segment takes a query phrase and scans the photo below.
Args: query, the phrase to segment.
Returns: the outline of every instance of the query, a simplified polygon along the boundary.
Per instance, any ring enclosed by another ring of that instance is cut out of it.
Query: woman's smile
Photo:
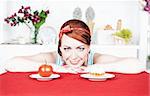
[[[74,65],[78,64],[79,60],[70,60],[70,63]]]

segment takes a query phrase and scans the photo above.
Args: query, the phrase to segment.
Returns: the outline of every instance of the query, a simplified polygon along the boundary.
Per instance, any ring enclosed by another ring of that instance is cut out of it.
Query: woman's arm
[[[146,66],[139,61],[138,59],[134,58],[122,58],[109,55],[100,55],[96,54],[94,58],[95,65],[94,63],[93,67],[98,67],[102,68],[107,72],[112,72],[127,73],[138,73],[142,72],[146,70]]]
[[[124,58],[114,56],[110,55],[103,54],[95,53],[94,56],[94,64],[98,64],[96,63],[101,64],[102,64],[114,62],[124,59]]]
[[[8,59],[5,63],[4,61],[2,65],[1,63],[0,70],[4,71],[19,72],[24,72],[37,71],[40,65],[47,63],[45,62],[50,63],[55,63],[55,57],[56,59],[54,52],[50,53],[40,53],[35,55],[29,56],[18,56]]]
[[[52,66],[53,67],[53,71],[55,72],[68,73],[74,73],[76,74],[77,72],[68,68],[65,66],[60,66],[55,64],[56,58],[56,54],[54,53],[42,53],[38,54],[30,56],[17,56],[12,58],[8,60],[4,63],[0,65],[0,74],[6,73],[7,71],[14,72],[37,72],[39,68],[42,64],[46,64],[46,63]]]

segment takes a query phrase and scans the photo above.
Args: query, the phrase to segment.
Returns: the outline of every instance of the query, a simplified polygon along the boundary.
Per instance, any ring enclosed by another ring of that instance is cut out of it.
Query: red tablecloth
[[[33,73],[13,73],[7,72],[6,74],[0,75],[0,96],[150,96],[148,87],[150,87],[149,84],[150,78],[148,73],[143,73],[131,75],[123,74],[119,74],[115,73],[116,77],[112,79],[105,81],[97,82],[89,81],[85,79],[79,77],[79,75],[71,74],[59,74],[62,76],[58,79],[44,82],[42,81],[38,81],[34,79],[29,78],[29,75]]]

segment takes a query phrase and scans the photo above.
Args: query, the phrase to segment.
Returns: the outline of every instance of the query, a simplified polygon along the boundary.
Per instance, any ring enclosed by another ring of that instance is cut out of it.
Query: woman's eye
[[[64,48],[65,51],[68,51],[72,48]]]
[[[80,51],[84,51],[85,48],[77,48],[79,52]]]

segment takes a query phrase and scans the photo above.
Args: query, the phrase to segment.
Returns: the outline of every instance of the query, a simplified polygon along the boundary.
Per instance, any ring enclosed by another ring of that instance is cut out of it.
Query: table
[[[148,96],[148,90],[150,78],[149,74],[144,72],[143,73],[135,74],[126,74],[112,73],[116,75],[116,77],[114,78],[109,80],[96,82],[87,80],[80,77],[79,74],[67,74],[63,73],[59,74],[62,76],[58,79],[56,79],[49,81],[38,81],[29,77],[29,75],[34,73],[36,72],[22,73],[23,72],[17,73],[7,72],[6,74],[0,75],[0,96]]]

